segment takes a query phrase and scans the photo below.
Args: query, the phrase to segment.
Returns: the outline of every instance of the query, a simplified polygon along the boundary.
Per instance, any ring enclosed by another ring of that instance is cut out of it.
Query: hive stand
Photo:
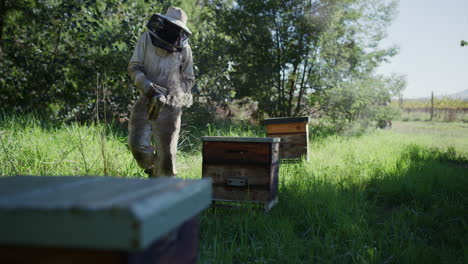
[[[140,263],[195,263],[197,259],[198,237],[198,226],[197,215],[211,203],[211,182],[207,180],[183,180],[171,178],[143,179],[127,179],[112,177],[72,177],[13,176],[0,178],[0,263],[98,263],[102,264],[109,263],[135,264]]]
[[[308,144],[309,132],[308,127],[309,117],[287,117],[283,118],[273,118],[265,119],[263,122],[267,129],[267,137],[277,137],[281,138],[280,149],[280,154],[279,158],[282,163],[300,162],[302,158],[309,159],[308,150]]]
[[[264,206],[265,211],[269,211],[278,201],[278,172],[279,168],[278,155],[280,138],[274,138],[232,137],[202,137],[203,145],[203,155],[202,178],[211,178],[213,182],[213,202],[226,202],[237,203],[241,202],[258,203]]]

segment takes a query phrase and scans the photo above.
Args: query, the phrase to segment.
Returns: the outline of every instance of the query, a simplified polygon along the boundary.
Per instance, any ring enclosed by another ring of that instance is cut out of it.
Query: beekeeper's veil
[[[152,44],[158,47],[166,50],[170,52],[180,52],[188,42],[188,38],[191,34],[191,32],[186,25],[187,20],[187,16],[183,10],[179,8],[175,7],[169,7],[166,14],[155,14],[152,16],[147,24],[148,32],[150,33]]]

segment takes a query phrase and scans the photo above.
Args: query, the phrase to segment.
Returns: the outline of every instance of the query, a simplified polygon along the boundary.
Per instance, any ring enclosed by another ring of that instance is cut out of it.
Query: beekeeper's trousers
[[[132,110],[130,117],[128,142],[132,153],[139,166],[144,169],[152,169],[152,177],[165,176],[174,176],[177,174],[176,167],[176,154],[181,122],[181,116],[182,112],[181,107],[176,107],[165,105],[157,117],[150,119],[148,115],[148,99],[145,95],[140,95]]]

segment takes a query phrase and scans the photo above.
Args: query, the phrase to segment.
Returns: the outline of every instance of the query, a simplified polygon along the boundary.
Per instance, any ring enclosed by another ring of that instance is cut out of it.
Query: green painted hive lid
[[[262,121],[264,122],[261,122],[265,125],[272,124],[278,124],[297,123],[308,123],[309,121],[309,117],[307,116],[304,116],[300,117],[287,117],[269,118]]]
[[[211,202],[211,182],[207,180],[185,180],[164,177],[153,179],[129,179],[113,177],[35,176],[13,176],[0,178],[0,244],[17,245],[34,245],[71,248],[69,247],[123,250],[131,250],[144,248],[209,206]]]
[[[218,142],[227,142],[256,143],[273,143],[280,142],[280,138],[266,137],[230,137],[210,136],[203,136],[201,141]]]

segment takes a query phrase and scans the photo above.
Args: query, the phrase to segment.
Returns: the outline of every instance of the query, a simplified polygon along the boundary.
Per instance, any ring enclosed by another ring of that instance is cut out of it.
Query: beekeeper
[[[182,9],[175,7],[169,7],[166,14],[154,14],[147,24],[147,30],[139,38],[128,66],[129,73],[136,86],[141,92],[131,112],[129,127],[129,135],[128,142],[132,153],[138,164],[150,177],[167,176],[173,176],[177,175],[176,166],[176,159],[177,147],[181,123],[182,107],[192,105],[191,89],[194,83],[192,52],[187,40],[192,33],[187,26],[187,16]]]

